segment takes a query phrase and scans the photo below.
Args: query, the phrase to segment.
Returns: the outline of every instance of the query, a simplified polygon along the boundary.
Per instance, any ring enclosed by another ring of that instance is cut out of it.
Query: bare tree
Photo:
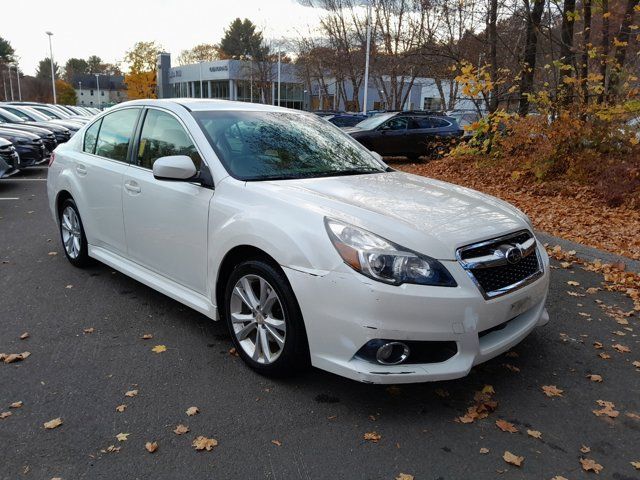
[[[538,35],[545,4],[545,0],[533,0],[533,10],[529,0],[524,0],[527,15],[526,20],[526,40],[524,48],[522,66],[520,85],[520,100],[518,112],[521,116],[527,115],[529,110],[529,95],[532,93],[536,62]]]

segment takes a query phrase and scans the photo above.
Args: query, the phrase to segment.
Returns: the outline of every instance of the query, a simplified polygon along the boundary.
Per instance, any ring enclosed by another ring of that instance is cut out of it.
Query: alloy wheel
[[[270,364],[277,360],[284,348],[286,333],[286,322],[284,310],[277,292],[264,278],[254,274],[248,274],[238,280],[231,295],[229,313],[233,331],[239,344],[245,353],[256,362],[262,364]]]
[[[75,259],[80,255],[82,234],[81,231],[80,222],[77,213],[71,206],[66,206],[62,212],[60,224],[63,242],[66,253],[70,258]]]

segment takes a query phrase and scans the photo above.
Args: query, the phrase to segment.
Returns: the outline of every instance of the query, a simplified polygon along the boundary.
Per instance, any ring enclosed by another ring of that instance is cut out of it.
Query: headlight
[[[456,283],[452,276],[440,262],[432,258],[412,251],[391,242],[370,232],[337,220],[325,218],[325,223],[328,234],[334,246],[344,261],[355,270],[375,280],[395,285],[406,283],[437,286],[456,287]]]

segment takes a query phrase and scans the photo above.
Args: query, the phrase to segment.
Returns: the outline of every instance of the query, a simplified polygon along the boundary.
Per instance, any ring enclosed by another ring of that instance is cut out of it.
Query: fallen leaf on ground
[[[518,432],[518,429],[511,423],[505,420],[500,419],[495,421],[495,423],[497,427],[501,430],[505,432],[514,433]]]
[[[633,461],[629,463],[637,470],[640,470],[640,461]]]
[[[540,431],[534,430],[529,430],[528,428],[527,433],[528,435],[534,438],[539,439],[542,437],[542,433]]]
[[[367,432],[363,435],[364,440],[371,441],[371,442],[376,443],[381,439],[381,435],[374,431],[375,432]]]
[[[21,408],[23,406],[23,402],[22,401],[18,401],[10,404],[10,408]]]
[[[481,449],[480,447],[479,453],[482,454],[488,454],[490,450],[488,448],[482,447]]]
[[[116,435],[117,440],[121,442],[126,441],[130,433],[120,433]]]
[[[603,348],[603,344],[601,342],[597,341],[596,340],[593,344],[594,348],[597,349],[601,349]]]
[[[610,359],[611,357],[611,356],[605,353],[600,353],[599,356],[601,358],[607,360],[605,359]]]
[[[27,332],[25,332],[20,335],[20,339],[24,340],[25,339],[29,338],[30,334]]]
[[[551,478],[553,479],[550,480],[569,480],[566,477],[558,475],[557,475]]]
[[[409,474],[400,473],[395,479],[396,480],[414,480],[414,476]]]
[[[53,251],[52,252],[48,252],[48,255],[51,256],[57,256],[58,254],[57,252]]]
[[[509,451],[505,451],[503,457],[503,458],[505,462],[519,467],[521,466],[523,461],[524,461],[524,457],[515,455]]]
[[[546,386],[542,386],[542,389],[545,394],[549,397],[562,396],[563,390],[559,389],[554,385],[544,385]]]
[[[47,429],[53,429],[58,427],[63,424],[63,420],[59,417],[44,423],[44,428]]]
[[[640,361],[636,361],[632,362],[632,365],[637,368],[640,368]]]
[[[511,358],[518,358],[519,356],[519,354],[515,351],[510,351],[506,353],[505,356]]]
[[[23,360],[30,356],[30,352],[21,352],[23,353],[16,354],[0,355],[0,357],[3,357],[3,361],[8,364]]]
[[[83,331],[86,334],[90,334],[94,332],[95,331],[94,327],[90,327],[83,329]]]
[[[590,447],[583,445],[580,449],[581,452],[584,453],[589,453],[591,451]]]
[[[516,372],[514,373],[520,372],[520,368],[517,367],[513,365],[506,363],[508,364],[503,364],[504,367],[513,372]]]
[[[12,415],[12,412],[6,411],[8,412],[0,412],[0,419],[4,419]]]
[[[116,447],[115,445],[111,445],[104,449],[100,451],[103,453],[116,453],[120,451],[121,449],[121,447]]]
[[[571,281],[567,281],[567,284],[571,286],[579,286],[580,284],[580,283],[576,281],[570,280]]]
[[[156,442],[146,442],[145,447],[146,450],[150,453],[154,453],[158,448],[158,443]]]
[[[228,350],[229,355],[237,357],[239,357],[239,355],[235,347],[232,347],[232,348]]]
[[[189,427],[181,424],[179,424],[173,431],[175,434],[180,435],[184,434],[189,432]]]
[[[586,376],[593,382],[601,383],[603,380],[602,376],[597,374],[591,374]]]
[[[152,350],[155,353],[161,353],[166,351],[167,349],[168,348],[164,345],[157,345],[153,347]]]
[[[189,416],[193,416],[199,413],[199,409],[197,407],[193,406],[191,407],[190,407],[186,410],[186,414]]]
[[[620,353],[628,353],[631,351],[629,347],[619,344],[614,344],[612,347],[617,351]]]
[[[146,340],[154,338],[152,334],[143,334],[141,338],[141,339]]]
[[[580,462],[584,471],[592,471],[596,473],[596,474],[600,474],[598,473],[603,470],[603,466],[599,464],[592,459],[586,459],[582,458],[581,457]]]
[[[603,408],[599,410],[593,410],[593,413],[597,416],[601,416],[605,415],[611,418],[615,418],[619,416],[619,411],[615,410],[615,406],[613,402],[601,400],[597,400],[597,404]]]
[[[116,411],[121,413],[124,412],[127,407],[127,405],[125,404],[120,404],[122,405],[118,405],[115,409]]]
[[[474,397],[475,404],[469,407],[466,414],[456,418],[456,421],[464,424],[471,423],[479,419],[483,419],[488,417],[488,415],[496,409],[498,404],[492,397],[495,392],[492,386],[487,385],[480,391],[475,392]]]
[[[69,284],[65,286],[66,289],[70,289],[74,287],[73,286],[72,284]]]
[[[271,443],[279,447],[280,446],[283,444],[278,440],[271,440]]]
[[[205,450],[209,451],[218,445],[218,440],[208,438],[204,436],[199,436],[193,440],[192,445],[196,450],[200,451]]]
[[[126,392],[125,395],[127,397],[134,397],[138,395],[138,391],[136,388],[135,390],[131,390]]]

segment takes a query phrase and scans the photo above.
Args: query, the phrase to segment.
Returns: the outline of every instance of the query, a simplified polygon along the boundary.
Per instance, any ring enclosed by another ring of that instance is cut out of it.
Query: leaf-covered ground
[[[389,162],[392,167],[409,172],[469,187],[498,197],[515,205],[526,213],[533,221],[535,228],[553,235],[638,260],[640,259],[640,211],[624,207],[612,208],[603,203],[588,186],[580,186],[569,182],[537,183],[513,179],[509,174],[485,166],[481,167],[472,162],[451,158],[444,158],[423,163]]]
[[[21,200],[0,205],[0,292],[0,352],[5,354],[0,362],[0,479],[111,479],[115,478],[192,479],[218,478],[415,480],[502,479],[640,479],[640,320],[624,284],[630,275],[618,266],[579,263],[571,253],[549,247],[554,258],[548,306],[551,321],[509,352],[474,368],[466,378],[445,382],[398,386],[364,385],[314,369],[294,379],[270,380],[248,370],[232,349],[227,328],[101,264],[82,271],[71,266],[64,257],[48,209],[44,182],[3,182],[4,193]]]

